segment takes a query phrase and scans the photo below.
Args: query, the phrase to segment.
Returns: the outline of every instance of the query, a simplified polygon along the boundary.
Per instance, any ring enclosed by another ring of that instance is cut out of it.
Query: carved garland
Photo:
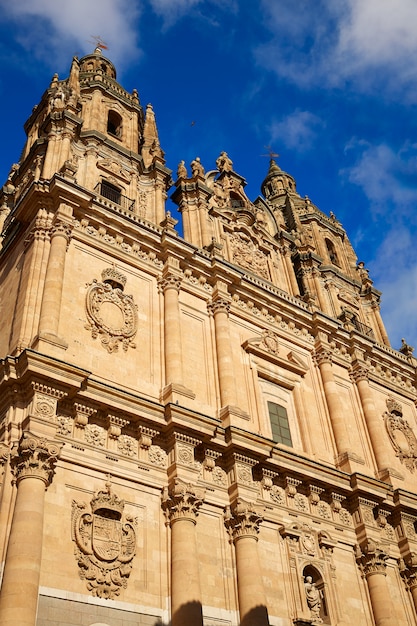
[[[88,590],[95,596],[102,598],[110,599],[120,594],[121,588],[126,588],[128,578],[132,568],[132,561],[135,554],[136,536],[135,530],[136,520],[129,516],[123,517],[124,501],[119,499],[111,490],[110,484],[106,482],[106,490],[101,490],[97,492],[90,502],[91,513],[86,504],[73,501],[72,506],[72,538],[75,543],[75,554],[79,569],[80,578],[86,580]]]
[[[138,319],[137,314],[137,307],[133,300],[133,296],[124,294],[123,289],[127,278],[113,267],[102,271],[102,282],[97,282],[96,278],[88,286],[86,297],[86,310],[88,321],[85,328],[91,331],[94,340],[101,334],[101,344],[111,353],[118,351],[119,345],[122,344],[123,350],[127,351],[128,347],[135,348],[136,346],[133,339],[137,332]]]
[[[397,456],[404,465],[413,473],[417,467],[417,439],[413,431],[403,416],[401,404],[390,395],[386,401],[388,411],[384,413],[384,420],[389,438]]]

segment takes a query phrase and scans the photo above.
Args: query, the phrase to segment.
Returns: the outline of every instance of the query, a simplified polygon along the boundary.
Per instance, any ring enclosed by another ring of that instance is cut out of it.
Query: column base
[[[233,405],[226,405],[220,409],[219,413],[219,417],[225,427],[230,426],[235,426],[242,427],[241,420],[249,421],[250,415],[238,407]]]
[[[404,475],[403,475],[395,469],[389,467],[382,470],[380,470],[377,474],[377,478],[382,481],[390,483],[392,483],[392,478],[403,481],[404,479]]]
[[[195,393],[183,385],[178,383],[170,383],[161,390],[160,397],[160,402],[164,404],[173,403],[181,404],[180,403],[181,398],[187,398],[193,400],[195,399]]]
[[[48,333],[42,333],[37,335],[32,343],[32,349],[42,351],[43,348],[48,348],[52,347],[57,348],[61,350],[67,350],[68,344],[65,340],[55,335]]]
[[[355,465],[365,465],[365,461],[362,457],[355,453],[351,451],[347,451],[338,455],[335,459],[335,463],[338,468],[349,473],[353,473],[359,470],[355,467]]]

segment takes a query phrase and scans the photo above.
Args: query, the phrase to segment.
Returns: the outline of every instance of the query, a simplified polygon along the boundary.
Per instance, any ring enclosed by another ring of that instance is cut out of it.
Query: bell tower
[[[319,310],[331,317],[339,319],[347,330],[356,330],[386,345],[390,345],[379,310],[380,292],[375,289],[363,262],[358,263],[356,255],[344,229],[332,211],[328,217],[306,196],[302,198],[297,192],[295,179],[280,168],[273,158],[271,159],[269,170],[261,188],[267,203],[271,207],[277,221],[292,238],[292,258],[301,297],[307,302],[312,310]]]
[[[72,61],[68,78],[60,79],[56,73],[47,89],[25,124],[26,140],[20,162],[12,166],[7,182],[2,191],[0,222],[3,249],[13,247],[18,257],[22,254],[17,270],[20,277],[19,294],[12,285],[9,296],[18,300],[15,316],[3,316],[2,346],[5,353],[15,353],[26,347],[38,347],[40,338],[46,339],[54,345],[64,347],[68,343],[60,335],[62,294],[68,248],[75,223],[109,241],[117,240],[122,246],[126,225],[140,221],[157,228],[165,218],[165,202],[172,174],[165,164],[164,153],[160,145],[154,111],[150,104],[143,110],[136,88],[130,94],[117,81],[115,67],[98,45],[93,53]],[[113,233],[105,235],[111,225]]]

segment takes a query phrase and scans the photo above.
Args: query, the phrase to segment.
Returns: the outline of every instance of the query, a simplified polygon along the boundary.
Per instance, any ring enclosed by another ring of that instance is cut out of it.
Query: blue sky
[[[310,197],[325,213],[333,211],[346,229],[360,260],[364,260],[376,287],[382,291],[382,312],[393,347],[399,348],[402,336],[417,349],[417,40],[417,1],[411,0],[73,0],[0,0],[1,17],[0,32],[0,107],[3,120],[0,175],[4,182],[13,162],[18,161],[24,140],[23,125],[56,71],[62,79],[67,76],[72,57],[93,51],[92,36],[99,35],[108,45],[107,55],[116,65],[119,80],[127,90],[138,89],[142,105],[152,102],[168,166],[175,171],[181,158],[188,163],[198,155],[206,169],[213,169],[220,151],[227,150],[237,172],[246,178],[249,198],[256,199],[268,167],[267,145],[279,154],[280,167],[295,177],[299,193]]]

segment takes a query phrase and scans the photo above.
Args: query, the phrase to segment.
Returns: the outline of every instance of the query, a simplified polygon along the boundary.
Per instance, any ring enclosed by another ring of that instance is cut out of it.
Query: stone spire
[[[270,161],[269,171],[261,186],[262,193],[266,199],[272,200],[289,192],[296,193],[296,186],[295,179],[281,169],[272,157]]]

